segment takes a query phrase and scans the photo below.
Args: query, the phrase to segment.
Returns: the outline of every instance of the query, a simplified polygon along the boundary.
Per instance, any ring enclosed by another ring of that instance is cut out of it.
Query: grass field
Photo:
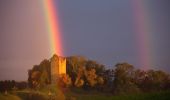
[[[29,90],[16,91],[10,92],[6,95],[2,93],[0,93],[0,100],[52,100],[53,97],[53,100],[170,100],[170,91],[159,92],[151,93],[146,93],[130,95],[124,95],[116,96],[109,94],[105,94],[95,91],[84,91],[80,89],[75,90],[65,91],[64,93],[59,90],[59,89],[50,86],[43,89],[35,91],[27,89]],[[53,92],[52,97],[49,97],[48,94],[49,90]]]
[[[103,95],[80,95],[76,97],[77,99],[78,100],[170,100],[170,92],[161,92],[159,93],[155,93],[143,94],[129,95],[125,96],[127,95],[121,96],[115,96],[107,95],[109,96]]]
[[[66,95],[67,98],[76,98],[76,100],[170,100],[170,91],[157,92],[153,93],[144,93],[129,95],[123,95],[115,96],[111,94],[106,94],[100,93],[96,91],[87,91],[83,92],[82,90],[72,90],[74,91],[67,94]]]

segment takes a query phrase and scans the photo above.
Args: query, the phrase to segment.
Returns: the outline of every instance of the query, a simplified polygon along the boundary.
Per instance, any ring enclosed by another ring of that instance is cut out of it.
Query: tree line
[[[83,57],[79,57],[74,56],[67,58],[67,71],[72,80],[73,86],[76,87],[80,87],[84,89],[95,89],[99,90],[103,92],[107,92],[115,94],[126,94],[130,93],[147,92],[158,91],[169,90],[170,88],[170,75],[167,73],[163,71],[150,69],[151,70],[143,70],[134,68],[134,66],[125,62],[126,63],[119,63],[115,65],[112,69],[108,69],[103,65],[91,60],[86,59]]]
[[[133,65],[126,63],[119,63],[114,66],[110,69],[106,69],[106,66],[98,63],[98,62],[91,60],[88,59],[82,56],[69,56],[71,57],[66,57],[67,61],[66,64],[67,74],[60,75],[60,77],[56,78],[58,85],[63,88],[80,88],[84,90],[95,90],[107,93],[118,94],[127,94],[145,92],[162,91],[166,90],[170,90],[170,75],[167,73],[163,71],[159,70],[152,70],[154,69],[146,70],[136,69]],[[51,76],[50,60],[45,59],[38,65],[34,65],[32,69],[28,71],[28,83],[24,82],[16,82],[13,80],[0,81],[0,92],[2,92],[17,89],[23,89],[28,87],[33,89],[37,89],[45,87],[47,85],[51,84]]]
[[[66,65],[67,73],[68,74],[62,75],[58,78],[56,78],[60,87],[67,88],[71,87],[74,88],[80,88],[86,90],[97,90],[103,92],[117,94],[127,94],[143,92],[161,91],[170,89],[170,75],[167,73],[163,71],[159,70],[143,70],[134,68],[134,66],[130,64],[126,63],[119,63],[115,65],[112,69],[106,69],[106,66],[103,65],[96,62],[97,61],[90,60],[82,56],[69,56],[71,57],[66,57],[67,61]],[[47,60],[47,59],[42,61],[39,65],[35,65],[30,71],[29,69],[28,78],[28,83],[29,87],[34,88],[34,89],[43,87],[49,84],[51,84],[50,73],[50,60]]]
[[[13,90],[21,90],[27,88],[27,82],[17,82],[14,80],[7,80],[3,81],[0,81],[0,92],[3,92]]]

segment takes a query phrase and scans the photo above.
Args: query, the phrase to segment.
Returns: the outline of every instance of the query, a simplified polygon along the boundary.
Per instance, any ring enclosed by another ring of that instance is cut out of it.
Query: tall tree
[[[118,63],[120,64],[116,64],[116,67],[114,75],[115,79],[114,80],[114,88],[115,86],[114,91],[114,93],[123,94],[138,92],[139,92],[139,88],[133,83],[134,71],[134,67],[131,65],[127,63]]]

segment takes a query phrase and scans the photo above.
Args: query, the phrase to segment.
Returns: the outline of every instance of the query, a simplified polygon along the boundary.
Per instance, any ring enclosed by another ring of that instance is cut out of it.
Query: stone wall
[[[51,81],[52,83],[56,83],[57,79],[58,76],[59,78],[59,75],[64,74],[66,74],[66,58],[57,56],[58,55],[54,55],[51,59]]]

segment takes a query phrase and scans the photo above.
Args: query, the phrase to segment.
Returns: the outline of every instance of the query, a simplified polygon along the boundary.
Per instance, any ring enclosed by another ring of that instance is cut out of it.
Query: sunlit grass
[[[49,90],[53,93],[54,93],[52,97],[52,98],[56,98],[53,100],[170,100],[170,91],[157,92],[153,93],[144,93],[129,95],[118,95],[116,96],[112,94],[108,94],[96,91],[88,91],[81,89],[76,89],[67,91],[64,93],[55,86],[51,85],[48,86],[42,89],[36,90],[27,89],[19,91],[17,91],[9,92],[6,96],[4,93],[0,93],[0,100],[49,100],[49,98],[48,94]]]

